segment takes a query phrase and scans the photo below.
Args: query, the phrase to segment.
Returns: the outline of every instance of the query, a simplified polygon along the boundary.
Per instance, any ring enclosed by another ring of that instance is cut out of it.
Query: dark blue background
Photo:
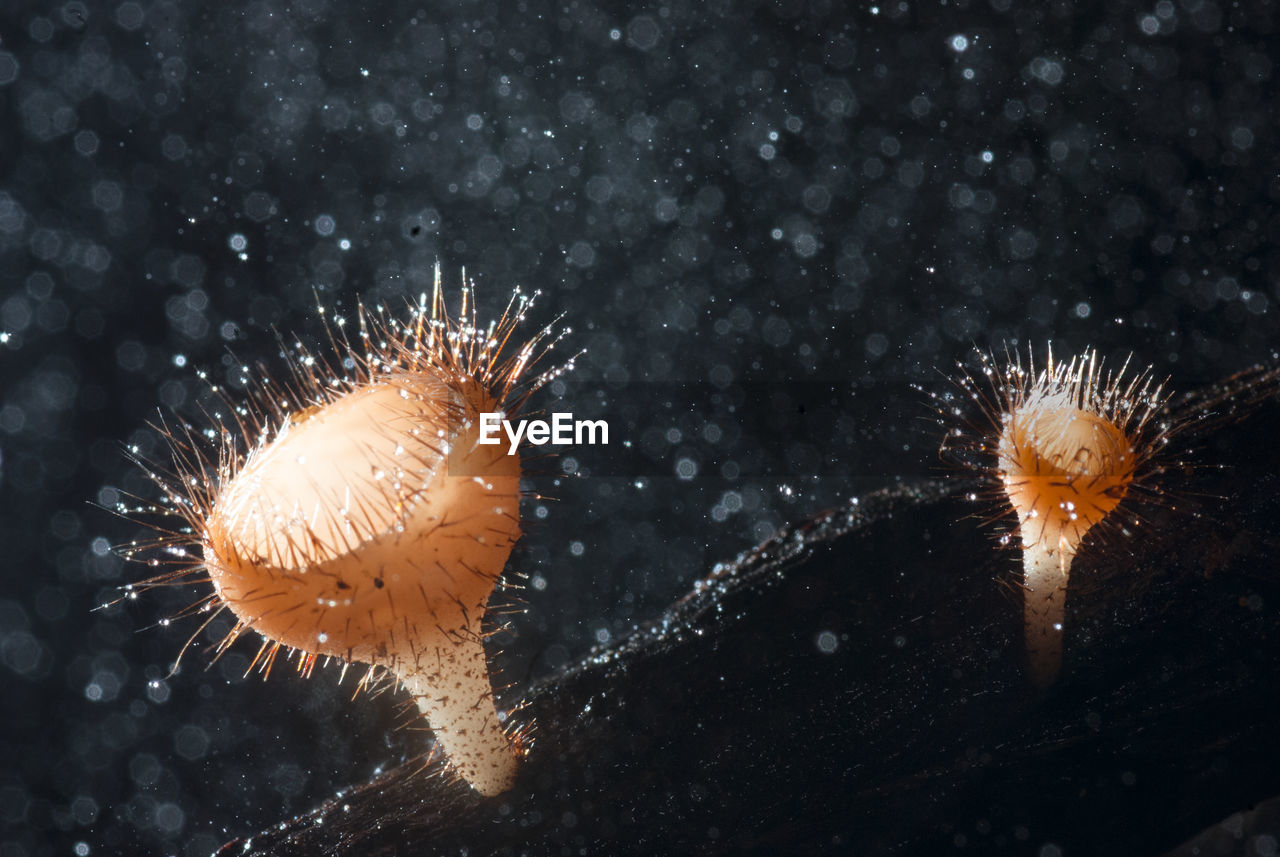
[[[588,349],[565,395],[568,407],[590,413],[603,396],[666,421],[666,430],[631,439],[644,459],[597,476],[558,480],[548,465],[532,485],[557,501],[528,503],[529,534],[512,567],[532,579],[499,662],[517,685],[619,635],[677,596],[707,568],[793,521],[896,475],[930,472],[938,437],[915,384],[935,387],[972,346],[1095,345],[1114,360],[1130,352],[1185,390],[1274,355],[1280,294],[1275,9],[1269,2],[1015,3],[1005,0],[850,5],[824,2],[642,4],[239,2],[114,2],[5,3],[0,15],[0,332],[0,677],[0,855],[205,853],[230,836],[249,833],[421,748],[421,734],[391,730],[399,709],[391,694],[349,702],[331,667],[311,679],[239,679],[254,647],[247,643],[205,673],[198,649],[174,678],[163,679],[193,623],[154,627],[195,595],[173,592],[91,613],[144,573],[108,550],[143,533],[99,508],[148,487],[122,451],[163,452],[148,424],[163,412],[198,415],[199,369],[232,386],[241,363],[280,368],[274,332],[318,342],[317,300],[337,309],[417,295],[438,260],[455,286],[464,265],[491,313],[516,285],[541,290],[534,323],[564,314],[568,349]],[[662,390],[720,386],[734,394],[664,413]],[[693,480],[675,476],[683,458],[699,465]]]

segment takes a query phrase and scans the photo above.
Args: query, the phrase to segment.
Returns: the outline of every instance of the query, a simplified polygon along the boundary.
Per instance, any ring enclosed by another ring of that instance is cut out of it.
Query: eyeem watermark
[[[509,444],[508,455],[516,455],[522,439],[535,446],[551,443],[558,445],[592,445],[609,443],[609,428],[606,420],[574,420],[572,413],[562,412],[553,413],[550,422],[541,419],[512,421],[506,419],[503,412],[485,412],[480,414],[480,427],[479,444],[494,445],[501,443],[501,434],[505,434]]]

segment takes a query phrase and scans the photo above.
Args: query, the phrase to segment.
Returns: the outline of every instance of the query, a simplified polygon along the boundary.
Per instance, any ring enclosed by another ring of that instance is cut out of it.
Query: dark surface
[[[558,501],[527,503],[528,534],[510,572],[528,577],[521,613],[494,653],[515,702],[524,691],[659,613],[716,563],[853,496],[934,476],[939,429],[912,383],[936,390],[973,345],[998,348],[1053,339],[1061,353],[1093,344],[1114,361],[1130,351],[1178,390],[1193,390],[1259,362],[1271,363],[1280,334],[1276,9],[1273,3],[937,4],[637,4],[237,2],[17,2],[0,7],[0,562],[0,855],[208,853],[424,751],[426,736],[404,728],[392,694],[355,700],[332,668],[307,681],[287,675],[242,680],[251,643],[204,671],[212,627],[170,678],[171,663],[195,624],[157,625],[197,596],[171,591],[92,613],[145,573],[108,550],[146,532],[97,508],[149,490],[120,447],[158,458],[162,447],[145,424],[172,410],[194,419],[205,396],[197,370],[236,391],[242,363],[280,370],[273,330],[317,341],[317,302],[349,314],[357,298],[393,302],[426,288],[437,259],[453,284],[462,265],[478,280],[484,313],[502,305],[513,285],[542,290],[533,324],[564,314],[569,348],[588,349],[563,397],[566,411],[640,414],[629,447],[591,464],[605,474],[564,479],[545,461],[530,487]],[[1021,803],[981,810],[954,802],[924,805],[903,777],[929,759],[888,753],[880,782],[857,781],[887,812],[862,827],[894,841],[919,813],[926,841],[948,824],[1028,824],[1027,848],[1056,840],[1050,812],[1078,812],[1069,828],[1100,839],[1120,825],[1092,821],[1101,799],[1023,810],[1037,793],[1066,794],[1049,753],[1090,706],[1110,731],[1112,711],[1093,699],[1122,677],[1128,651],[1152,664],[1145,612],[1131,649],[1100,644],[1092,678],[1031,709],[1003,659],[935,687],[952,717],[841,724],[860,738],[818,770],[862,772],[876,752],[943,741],[935,780],[965,792],[979,775],[956,764],[961,744],[1004,759]],[[893,609],[867,615],[833,597],[816,619],[804,600],[779,602],[799,655],[773,663],[787,694],[807,694],[857,642],[884,646]],[[692,849],[717,825],[722,843],[748,843],[753,808],[699,778],[700,797],[636,787],[633,813]],[[1010,567],[947,499],[893,520],[902,544],[930,544],[983,592]],[[1208,825],[1280,790],[1244,776],[1161,797]],[[786,730],[752,733],[736,724],[775,714],[753,695],[730,732],[700,732],[757,771],[780,770]],[[916,687],[888,658],[867,662],[851,701],[913,711]],[[987,681],[1022,706],[968,739],[953,702]],[[1180,719],[1161,740],[1188,757],[1214,721],[1248,716],[1246,707],[1221,702],[1212,714]],[[1154,532],[1202,535],[1177,555],[1267,558],[1256,545],[1177,525]],[[1250,568],[1261,612],[1218,605],[1227,635],[1270,618],[1269,565]],[[1277,466],[1269,444],[1211,449],[1263,481]],[[1186,661],[1197,652],[1208,621],[1183,612],[1181,626],[1154,623]],[[1124,828],[1162,848],[1174,845],[1173,827],[1152,809]],[[1086,753],[1068,781],[1111,782],[1129,768]],[[827,659],[812,653],[818,621],[859,632]],[[966,645],[997,645],[1007,613],[989,612]],[[1224,687],[1247,698],[1232,676],[1269,665],[1224,654]],[[998,727],[1026,724],[1011,756],[989,749]],[[940,632],[963,617],[931,606],[910,615]],[[1115,711],[1115,751],[1133,738],[1137,712]],[[576,835],[560,813],[539,822],[546,837]],[[1134,770],[1138,789],[1158,786],[1165,769]],[[1225,599],[1234,575],[1194,583]],[[1237,730],[1265,762],[1268,738]],[[780,779],[768,797],[802,794]],[[921,580],[933,564],[900,566]]]
[[[997,581],[1015,579],[1016,552],[994,550],[959,482],[918,484],[875,494],[779,535],[752,555],[719,568],[690,594],[623,643],[531,689],[525,715],[538,724],[537,743],[515,790],[488,802],[411,764],[336,798],[314,813],[227,847],[226,854],[559,853],[585,847],[589,853],[852,853],[1159,854],[1257,797],[1280,792],[1280,736],[1273,727],[1280,663],[1275,611],[1280,588],[1272,555],[1280,543],[1276,473],[1255,471],[1247,452],[1280,430],[1280,406],[1272,404],[1250,419],[1199,438],[1221,464],[1210,472],[1165,473],[1166,493],[1159,501],[1130,506],[1142,516],[1132,535],[1090,540],[1073,569],[1064,676],[1049,692],[1038,691],[1022,672],[1021,602]],[[1262,818],[1224,854],[1250,854],[1279,829]],[[1211,507],[1188,497],[1192,490],[1218,494]]]

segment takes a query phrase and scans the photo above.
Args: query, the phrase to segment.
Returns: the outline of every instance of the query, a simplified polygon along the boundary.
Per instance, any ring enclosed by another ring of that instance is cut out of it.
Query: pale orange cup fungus
[[[1045,367],[1037,373],[1031,361],[1026,369],[1017,360],[1002,371],[983,358],[995,395],[993,400],[979,393],[970,378],[961,384],[983,406],[994,432],[978,446],[982,454],[995,453],[994,474],[1004,497],[1016,513],[1023,563],[1025,645],[1030,679],[1044,688],[1055,681],[1061,669],[1066,599],[1071,566],[1089,531],[1105,521],[1150,472],[1149,463],[1167,441],[1166,428],[1154,426],[1153,419],[1169,401],[1162,384],[1153,384],[1149,370],[1129,375],[1127,360],[1116,374],[1106,373],[1096,351],[1089,350],[1065,363],[1055,359],[1050,347]]]
[[[236,430],[223,425],[215,479],[197,441],[168,432],[178,465],[171,477],[158,476],[171,505],[190,523],[190,534],[171,533],[168,544],[195,543],[202,555],[198,564],[148,581],[153,585],[207,576],[215,591],[198,606],[214,615],[229,609],[237,623],[218,647],[219,654],[246,630],[265,638],[254,664],[266,671],[281,647],[298,658],[299,669],[309,674],[318,656],[385,669],[411,694],[453,770],[483,796],[501,793],[513,783],[524,748],[517,734],[509,735],[495,707],[484,643],[487,605],[520,534],[521,460],[504,445],[478,444],[481,412],[516,413],[532,391],[571,366],[572,361],[529,379],[529,368],[556,343],[549,327],[514,349],[511,338],[529,303],[517,294],[499,321],[480,328],[464,282],[462,315],[456,322],[445,310],[437,267],[435,292],[429,310],[424,300],[404,325],[360,308],[360,348],[333,334],[337,361],[321,360],[303,350],[294,360],[292,390],[263,381],[254,405],[237,408]]]

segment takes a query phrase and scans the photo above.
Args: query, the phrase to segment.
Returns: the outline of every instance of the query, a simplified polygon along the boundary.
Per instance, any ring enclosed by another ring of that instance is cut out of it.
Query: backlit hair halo
[[[982,411],[983,423],[950,430],[942,444],[943,455],[965,446],[977,456],[959,462],[996,488],[993,492],[1016,513],[1023,568],[1024,634],[1029,677],[1042,688],[1054,683],[1061,669],[1066,601],[1071,564],[1091,531],[1108,520],[1126,498],[1147,485],[1174,427],[1159,419],[1170,399],[1163,383],[1154,382],[1150,369],[1131,371],[1131,356],[1115,373],[1106,369],[1096,350],[1088,349],[1066,361],[1055,358],[1050,345],[1044,366],[1037,371],[1030,347],[1025,367],[1020,357],[1010,357],[1002,368],[991,355],[980,354],[986,385],[965,372],[957,382],[962,392]],[[943,416],[961,416],[964,408],[941,406]]]
[[[187,612],[208,614],[193,639],[218,615],[229,610],[236,622],[216,648],[215,658],[247,631],[258,632],[263,642],[251,666],[266,672],[282,648],[309,674],[318,658],[371,665],[365,683],[385,669],[411,694],[453,770],[482,795],[496,795],[511,786],[526,748],[521,731],[503,724],[495,708],[482,630],[490,596],[520,535],[521,461],[505,444],[479,444],[479,413],[517,414],[534,391],[572,368],[573,358],[546,370],[537,368],[564,334],[554,322],[522,340],[515,334],[534,298],[515,292],[499,320],[481,326],[465,272],[460,315],[454,319],[446,309],[437,265],[432,300],[423,297],[402,322],[384,310],[358,309],[358,339],[353,343],[341,318],[327,323],[332,355],[318,356],[299,345],[289,361],[290,379],[285,385],[262,379],[245,403],[233,402],[215,387],[231,415],[215,415],[212,429],[160,426],[171,450],[172,467],[147,470],[162,492],[165,512],[179,516],[183,526],[158,526],[159,537],[125,552],[147,554],[153,566],[171,563],[177,567],[132,587],[131,596],[146,588],[208,579],[214,589]]]

